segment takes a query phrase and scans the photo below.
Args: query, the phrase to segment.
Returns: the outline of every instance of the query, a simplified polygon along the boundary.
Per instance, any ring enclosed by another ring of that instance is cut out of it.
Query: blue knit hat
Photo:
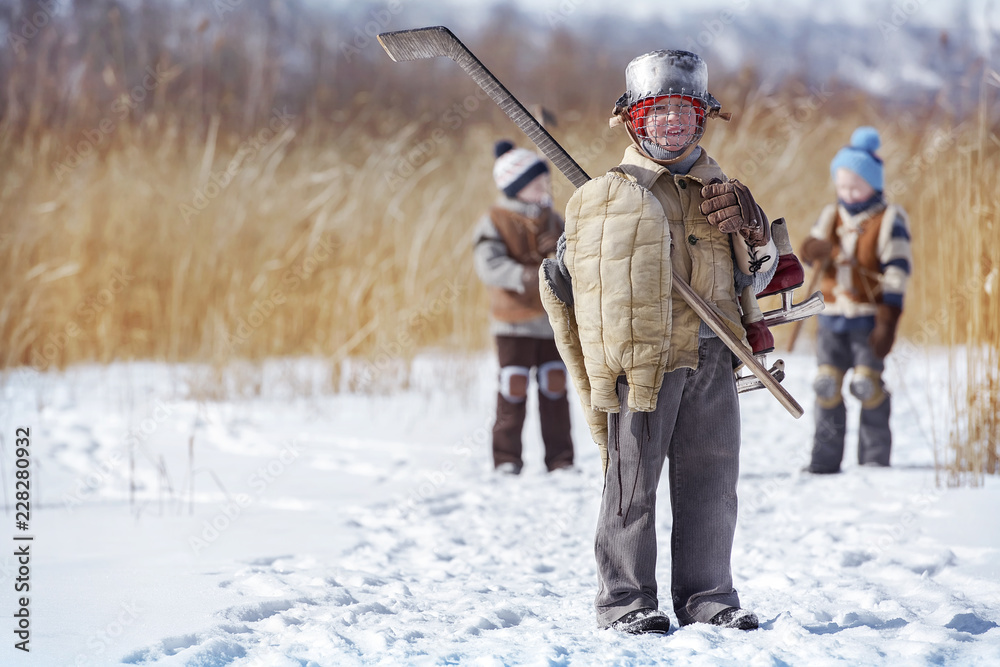
[[[846,168],[864,178],[875,191],[882,192],[884,188],[883,163],[882,159],[875,154],[881,143],[879,133],[874,127],[864,126],[857,128],[852,134],[849,146],[843,147],[835,156],[830,165],[831,177],[835,179],[837,169]]]

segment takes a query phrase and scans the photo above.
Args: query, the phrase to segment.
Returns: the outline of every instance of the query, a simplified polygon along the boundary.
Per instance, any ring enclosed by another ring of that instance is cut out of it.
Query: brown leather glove
[[[702,188],[701,194],[704,199],[700,206],[701,212],[706,215],[710,223],[717,226],[723,233],[739,232],[749,246],[754,247],[766,244],[769,239],[769,225],[766,217],[753,198],[748,188],[735,178],[725,183],[710,183]]]
[[[876,324],[869,337],[869,344],[877,357],[884,359],[890,351],[894,341],[899,319],[901,315],[901,308],[885,304],[878,304],[876,314]]]
[[[823,262],[832,256],[833,244],[831,241],[817,238],[811,236],[806,238],[801,247],[800,254],[803,261],[810,266],[816,262]]]
[[[549,231],[547,232],[543,232],[537,236],[537,249],[540,255],[544,257],[551,256],[556,252],[557,243],[560,233],[555,231]]]
[[[523,265],[522,275],[521,278],[525,293],[537,293],[539,288],[539,283],[538,266],[527,265]]]

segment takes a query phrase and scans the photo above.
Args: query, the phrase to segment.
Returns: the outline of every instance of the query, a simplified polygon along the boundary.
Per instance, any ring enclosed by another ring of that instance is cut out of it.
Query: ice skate
[[[763,388],[764,386],[760,379],[752,375],[737,375],[736,383],[738,393],[743,393]],[[782,382],[785,376],[784,361],[778,358],[767,371],[778,383]],[[756,355],[757,361],[767,369],[766,355]]]
[[[747,340],[756,359],[766,370],[767,367],[766,354],[775,350],[774,339],[760,310],[755,297],[750,288],[746,288],[740,296],[741,308],[743,312],[742,322],[746,332]],[[738,371],[736,380],[738,393],[764,388],[762,381],[753,374],[741,375]],[[780,383],[784,377],[784,361],[778,360],[767,372]]]
[[[781,307],[764,313],[763,319],[767,326],[771,327],[804,319],[822,312],[824,306],[822,293],[817,291],[804,301],[797,304],[793,303],[793,291],[803,285],[805,281],[804,269],[793,251],[789,238],[784,217],[771,222],[771,233],[779,253],[778,266],[773,278],[765,289],[757,294],[758,298],[781,294]]]

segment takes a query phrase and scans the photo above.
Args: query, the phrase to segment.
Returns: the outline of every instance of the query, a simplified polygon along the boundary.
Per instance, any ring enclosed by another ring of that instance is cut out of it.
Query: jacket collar
[[[725,176],[716,161],[710,157],[704,149],[687,174],[673,176],[667,167],[654,162],[647,157],[634,145],[630,145],[626,150],[622,160],[621,167],[629,174],[634,177],[639,184],[648,189],[664,174],[675,179],[682,178],[690,178],[704,185],[710,183],[713,179],[725,180]]]
[[[501,194],[494,203],[494,206],[518,214],[527,218],[534,219],[540,217],[542,212],[546,210],[536,204],[529,204],[518,199],[506,197],[505,195]]]
[[[859,230],[868,220],[881,214],[887,209],[887,205],[884,200],[855,215],[851,215],[843,206],[838,204],[837,208],[840,217],[845,227],[851,230]]]

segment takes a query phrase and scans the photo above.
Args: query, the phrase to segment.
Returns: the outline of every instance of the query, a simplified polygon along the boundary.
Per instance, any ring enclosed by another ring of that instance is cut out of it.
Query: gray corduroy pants
[[[740,415],[730,350],[717,337],[700,340],[698,369],[679,369],[666,374],[658,397],[656,410],[650,413],[629,412],[627,405],[628,386],[624,377],[619,378],[617,387],[622,412],[609,415],[609,460],[595,543],[599,588],[595,604],[599,626],[606,627],[630,611],[642,608],[659,609],[656,578],[657,545],[655,511],[657,489],[664,464],[669,459],[668,475],[672,516],[671,539],[671,591],[673,607],[680,625],[707,621],[726,607],[739,607],[739,598],[732,585],[731,554],[737,516],[737,484],[739,471]]]

